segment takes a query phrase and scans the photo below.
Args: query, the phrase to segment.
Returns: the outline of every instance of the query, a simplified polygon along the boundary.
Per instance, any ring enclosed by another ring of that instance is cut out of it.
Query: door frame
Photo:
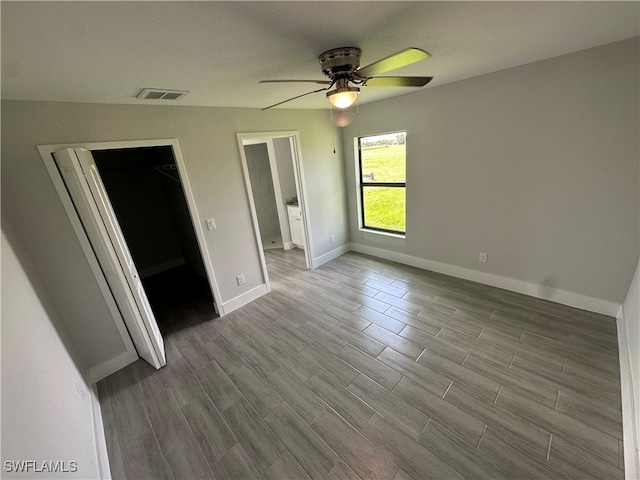
[[[299,131],[277,131],[273,132],[260,132],[238,133],[237,138],[245,184],[254,228],[254,232],[258,246],[264,277],[269,291],[270,286],[263,247],[257,217],[255,203],[253,197],[244,146],[257,143],[266,143],[273,177],[277,173],[277,165],[274,171],[275,157],[273,143],[268,141],[278,138],[289,138],[297,194],[305,231],[305,261],[307,269],[313,269],[313,248],[307,202],[306,187],[302,162],[299,154],[300,150]],[[279,219],[280,221],[280,205],[278,205]],[[279,190],[279,179],[276,178]],[[276,185],[274,179],[274,190]]]
[[[210,287],[214,300],[214,307],[220,315],[224,315],[224,310],[220,301],[221,297],[210,256],[206,246],[204,227],[197,212],[195,201],[178,141],[174,139],[139,140],[133,141],[87,142],[41,145],[36,146],[74,230],[109,309],[126,348],[126,354],[120,355],[93,368],[89,371],[90,381],[98,381],[139,358],[103,273],[74,205],[61,176],[52,154],[56,151],[68,148],[83,148],[90,151],[163,146],[171,147],[175,160],[202,258]]]

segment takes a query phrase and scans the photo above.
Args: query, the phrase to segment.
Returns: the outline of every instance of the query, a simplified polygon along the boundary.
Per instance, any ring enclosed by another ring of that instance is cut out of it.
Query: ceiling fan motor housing
[[[323,73],[333,80],[350,76],[354,72],[359,68],[360,64],[361,49],[354,47],[341,47],[324,52],[318,57]]]

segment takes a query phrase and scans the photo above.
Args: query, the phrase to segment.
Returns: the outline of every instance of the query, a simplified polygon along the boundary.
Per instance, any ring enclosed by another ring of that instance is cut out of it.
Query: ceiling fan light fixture
[[[349,125],[357,118],[358,114],[358,110],[356,106],[353,106],[349,108],[339,109],[334,112],[332,108],[331,118],[333,125],[341,128],[345,127]]]
[[[355,102],[358,97],[360,90],[358,87],[351,87],[347,86],[345,87],[340,87],[335,90],[329,92],[328,91],[326,95],[330,102],[334,107],[342,109],[351,106]]]
[[[364,67],[360,69],[360,60],[361,50],[356,47],[342,47],[324,52],[318,58],[323,74],[327,76],[329,80],[266,80],[260,81],[270,83],[291,82],[313,83],[330,86],[301,94],[269,106],[262,110],[266,110],[314,93],[324,91],[333,108],[344,109],[348,108],[356,102],[360,89],[350,85],[396,87],[421,87],[427,84],[433,77],[379,76],[386,72],[410,65],[425,59],[430,56],[427,52],[418,48],[407,48]],[[327,91],[335,86],[334,91]]]

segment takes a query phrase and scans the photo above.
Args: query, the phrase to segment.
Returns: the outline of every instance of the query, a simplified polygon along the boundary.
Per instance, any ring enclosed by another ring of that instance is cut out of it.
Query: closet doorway
[[[190,311],[199,311],[205,318],[216,316],[214,297],[209,286],[206,271],[191,218],[182,183],[171,148],[166,146],[125,149],[95,150],[91,152],[125,240],[162,334],[167,335],[188,327],[184,322],[193,322],[197,316],[184,314]]]
[[[157,369],[166,363],[164,335],[174,334],[177,329],[189,327],[194,322],[202,322],[218,316],[216,300],[219,294],[198,215],[177,140],[102,143],[98,144],[39,146],[39,150],[121,334],[127,346],[128,355],[107,362],[91,375],[95,381],[112,373],[140,356]]]

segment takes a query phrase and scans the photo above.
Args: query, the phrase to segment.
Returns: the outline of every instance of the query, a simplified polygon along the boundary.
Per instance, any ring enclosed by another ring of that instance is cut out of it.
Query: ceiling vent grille
[[[148,88],[144,88],[137,96],[136,98],[146,100],[176,100],[180,99],[189,93],[189,91],[174,90],[164,89]]]

